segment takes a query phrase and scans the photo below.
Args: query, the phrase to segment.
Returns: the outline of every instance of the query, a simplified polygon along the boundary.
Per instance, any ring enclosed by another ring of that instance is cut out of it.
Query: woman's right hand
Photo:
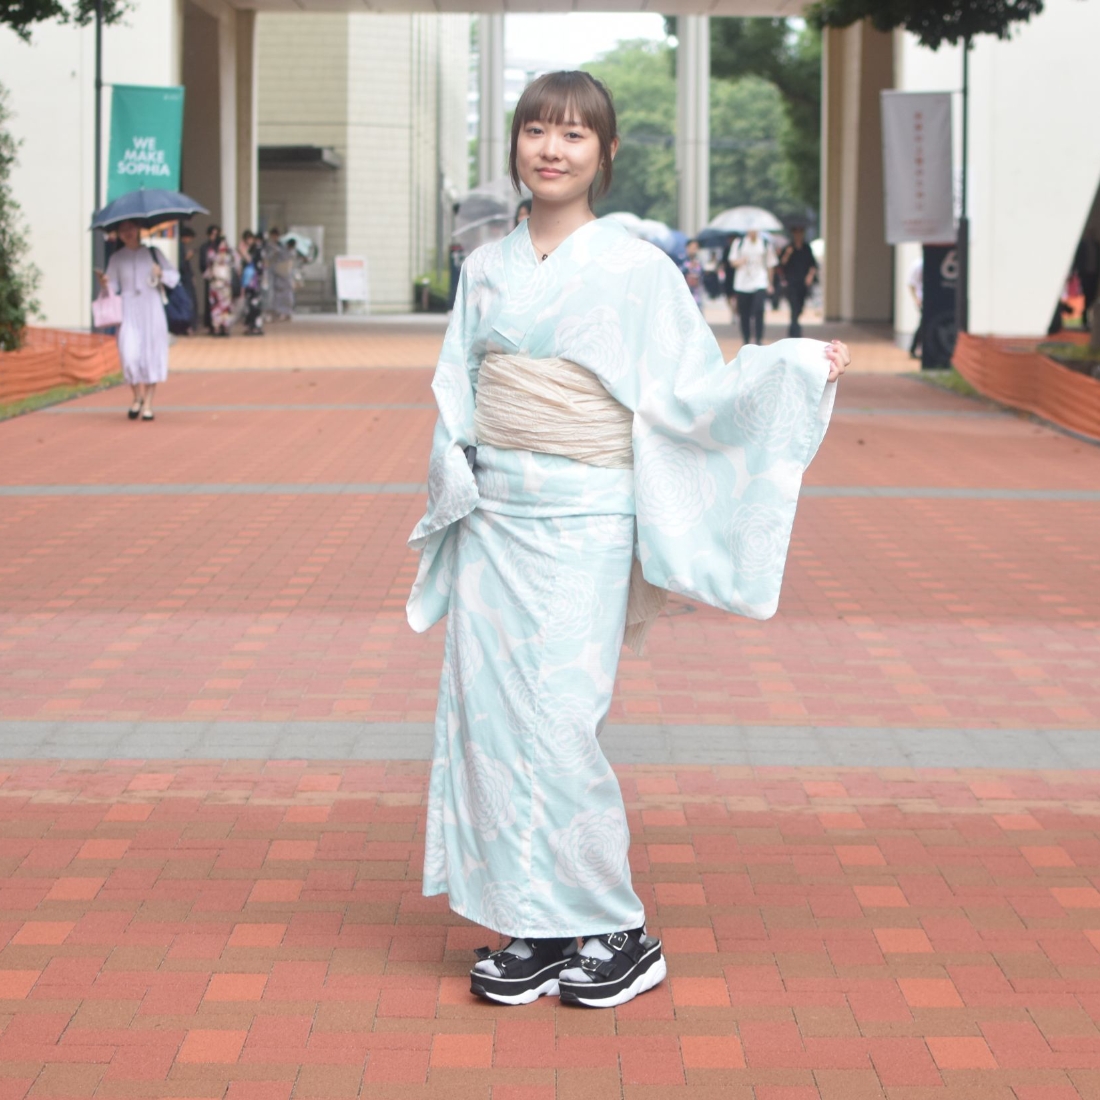
[[[96,270],[95,274],[101,289],[105,291],[109,289],[107,276],[104,271]]]

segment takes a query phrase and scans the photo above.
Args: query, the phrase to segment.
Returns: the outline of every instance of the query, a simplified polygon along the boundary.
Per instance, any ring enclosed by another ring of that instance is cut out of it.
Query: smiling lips
[[[538,175],[546,177],[557,177],[565,174],[563,171],[556,169],[546,167],[537,169]]]

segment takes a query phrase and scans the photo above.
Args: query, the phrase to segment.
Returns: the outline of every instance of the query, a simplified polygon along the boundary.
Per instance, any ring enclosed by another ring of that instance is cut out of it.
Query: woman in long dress
[[[128,411],[129,419],[154,420],[153,401],[157,385],[166,379],[168,371],[168,330],[161,288],[174,288],[180,280],[179,272],[159,253],[141,245],[139,225],[131,220],[118,225],[118,236],[123,246],[111,255],[105,272],[98,273],[102,288],[122,296],[123,319],[118,335],[118,347],[124,378],[132,388],[132,404]]]
[[[592,199],[608,187],[617,143],[614,108],[603,85],[580,72],[547,74],[527,87],[515,111],[511,142],[511,176],[533,192],[533,212],[505,240],[480,247],[465,263],[433,387],[439,409],[429,466],[429,507],[409,541],[422,555],[406,614],[418,632],[448,616],[424,843],[424,894],[448,893],[451,909],[512,939],[499,951],[481,950],[471,972],[471,992],[499,1003],[519,1004],[559,993],[563,1002],[598,1007],[619,1005],[661,982],[667,967],[631,883],[626,815],[618,782],[596,739],[609,709],[622,642],[639,649],[667,589],[757,619],[774,613],[803,470],[825,434],[838,375],[850,360],[845,346],[798,339],[746,350],[728,365],[676,265],[657,249],[591,212]]]

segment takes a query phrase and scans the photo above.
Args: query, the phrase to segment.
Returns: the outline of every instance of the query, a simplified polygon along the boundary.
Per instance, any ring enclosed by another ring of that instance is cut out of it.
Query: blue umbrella
[[[123,195],[106,206],[94,215],[91,228],[105,229],[125,221],[133,221],[146,228],[171,220],[188,217],[197,213],[210,213],[206,208],[182,192],[162,189],[146,189],[142,188]]]

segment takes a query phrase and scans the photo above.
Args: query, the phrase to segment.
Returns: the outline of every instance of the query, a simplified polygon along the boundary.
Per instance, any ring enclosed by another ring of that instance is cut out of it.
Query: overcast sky
[[[664,24],[662,15],[630,13],[602,14],[571,13],[552,15],[524,15],[508,14],[505,19],[505,36],[507,65],[526,68],[528,62],[538,63],[529,67],[543,69],[573,68],[614,47],[619,40],[644,38],[659,39],[664,37]]]

